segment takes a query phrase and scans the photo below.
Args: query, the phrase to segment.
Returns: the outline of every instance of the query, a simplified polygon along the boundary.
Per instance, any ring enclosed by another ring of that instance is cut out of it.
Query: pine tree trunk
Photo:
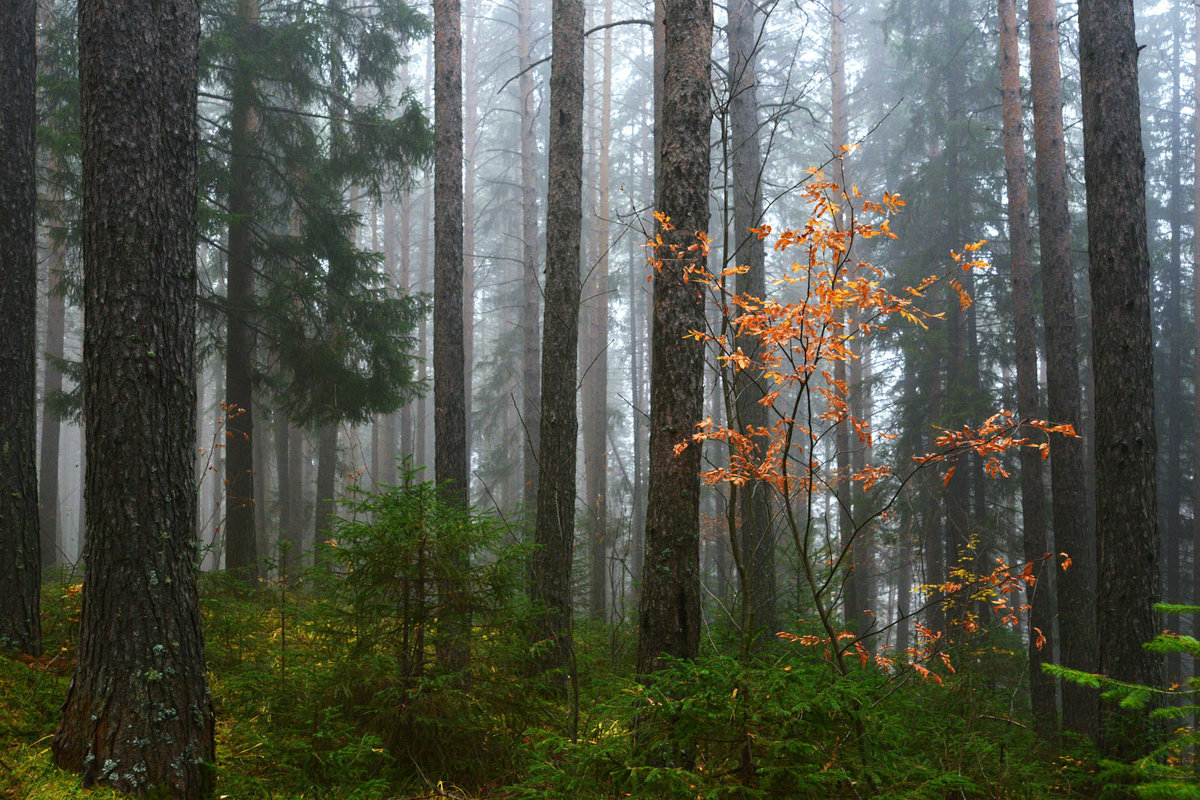
[[[734,0],[729,5],[729,67],[731,78],[729,109],[732,158],[733,218],[733,257],[736,265],[750,268],[737,276],[736,293],[761,298],[766,296],[764,242],[750,230],[762,224],[763,207],[762,176],[764,167],[759,131],[757,88],[757,55],[761,26],[755,5],[748,0]],[[737,532],[740,558],[745,574],[742,589],[742,623],[744,634],[760,644],[770,640],[776,629],[776,602],[774,532],[772,528],[769,485],[754,480],[739,488],[738,496],[741,524]],[[760,402],[764,395],[764,386],[747,372],[739,371],[733,376],[733,391],[736,398],[736,427],[744,435],[749,427],[767,427],[767,410]],[[759,342],[755,336],[740,336],[735,344],[751,359],[758,358]]]
[[[654,274],[654,308],[651,374],[650,477],[639,626],[638,675],[649,675],[663,667],[663,657],[694,658],[698,652],[700,628],[699,547],[700,446],[690,439],[695,424],[700,421],[703,397],[703,346],[686,332],[705,329],[704,295],[688,278],[689,271],[707,269],[707,248],[689,249],[708,228],[709,132],[712,118],[709,69],[712,50],[713,16],[711,0],[663,0],[664,59],[661,97],[661,135],[655,145],[660,157],[655,207],[670,219],[674,230],[664,231],[655,256],[662,266]]]
[[[434,0],[434,84],[435,106],[434,207],[434,334],[433,338],[435,479],[446,501],[466,507],[469,503],[468,450],[466,431],[463,294],[463,151],[461,10],[459,0]],[[448,619],[442,626],[438,649],[439,659],[451,670],[465,666],[469,657],[469,619],[456,584],[445,582],[438,587]],[[466,570],[467,553],[453,553],[449,555]]]
[[[536,517],[538,474],[538,448],[540,401],[540,333],[539,316],[541,292],[538,275],[537,174],[536,111],[534,105],[533,79],[530,73],[532,62],[532,16],[530,0],[518,0],[518,51],[520,76],[518,86],[520,107],[521,187],[523,301],[521,323],[523,335],[522,374],[522,422],[524,434],[523,471],[524,485],[523,506],[528,534],[531,541]]]
[[[41,655],[39,596],[42,557],[39,524],[36,446],[35,337],[37,295],[35,139],[36,7],[34,0],[14,0],[0,7],[0,149],[6,164],[0,171],[0,313],[6,321],[0,336],[0,386],[4,386],[0,410],[0,651],[14,649],[32,655]]]
[[[257,161],[252,152],[257,122],[252,104],[254,92],[252,67],[240,54],[248,58],[258,20],[258,0],[238,0],[234,24],[234,36],[240,44],[236,47],[230,116],[230,160],[228,197],[229,217],[227,264],[227,295],[226,306],[227,340],[224,402],[228,405],[226,417],[226,551],[226,569],[248,584],[254,582],[258,574],[254,488],[253,361],[254,338],[250,325],[251,307],[253,303],[253,264],[251,228],[254,209],[253,184]]]
[[[50,410],[45,399],[62,390],[64,376],[51,359],[63,357],[65,333],[65,292],[62,283],[64,269],[65,253],[61,245],[52,242],[48,262],[49,287],[47,309],[45,351],[48,357],[44,362],[43,401],[40,450],[39,486],[41,557],[43,571],[53,567],[59,559],[62,546],[59,522],[59,467],[61,443],[61,422]]]
[[[469,468],[473,444],[473,392],[475,288],[475,226],[476,222],[475,193],[477,146],[479,138],[478,123],[478,85],[475,28],[475,0],[465,0],[466,5],[463,13],[464,45],[462,49],[463,73],[466,78],[463,84],[463,142],[465,167],[463,171],[462,221],[463,301],[462,323],[464,376],[463,385],[465,463]],[[470,476],[468,471],[465,493],[469,501],[469,484]]]
[[[1000,63],[1002,86],[1003,128],[1014,322],[1018,416],[1023,420],[1037,417],[1040,408],[1037,369],[1036,323],[1033,306],[1032,235],[1030,225],[1023,115],[1020,91],[1020,59],[1016,0],[998,0],[1000,27]],[[1051,650],[1037,647],[1038,631],[1051,641],[1055,599],[1047,591],[1048,585],[1038,580],[1029,599],[1031,604],[1028,660],[1032,712],[1037,733],[1043,741],[1054,742],[1057,735],[1056,683],[1040,667],[1049,660]],[[1024,557],[1029,562],[1040,561],[1048,551],[1042,460],[1038,451],[1032,448],[1021,448],[1020,459]],[[1048,569],[1044,563],[1033,572],[1040,579]]]
[[[1164,408],[1167,426],[1163,495],[1159,508],[1166,570],[1165,593],[1168,603],[1182,603],[1182,517],[1181,513],[1182,481],[1190,466],[1182,458],[1185,397],[1182,392],[1183,348],[1185,333],[1182,315],[1182,141],[1182,94],[1180,82],[1183,31],[1180,6],[1175,4],[1171,10],[1172,64],[1172,88],[1169,197],[1170,254],[1167,281],[1169,291],[1163,318],[1168,347]],[[1183,683],[1181,652],[1167,654],[1167,680],[1172,683]],[[1169,614],[1166,619],[1166,629],[1180,632],[1180,614]]]
[[[335,499],[338,450],[338,426],[332,423],[328,423],[318,428],[316,487],[314,506],[314,538],[313,543],[314,565],[327,565],[326,550],[328,543],[335,538],[333,517],[337,514],[337,504]]]
[[[1055,424],[1073,424],[1078,431],[1081,421],[1076,319],[1071,252],[1056,10],[1054,0],[1029,0],[1031,80],[1033,101],[1039,229],[1041,250],[1044,330],[1046,346],[1048,417]],[[1058,606],[1061,655],[1065,666],[1088,671],[1096,670],[1095,569],[1095,533],[1088,525],[1082,439],[1058,436],[1052,443],[1051,472],[1053,523],[1056,550],[1067,552],[1074,562],[1072,568],[1058,575]],[[1097,734],[1099,721],[1096,692],[1070,682],[1063,682],[1063,728],[1092,738]]]
[[[1192,252],[1194,328],[1193,335],[1194,360],[1193,369],[1193,387],[1200,387],[1200,310],[1200,273],[1200,247],[1193,245]],[[1200,230],[1200,114],[1193,114],[1193,231]],[[1194,511],[1192,529],[1192,583],[1191,604],[1200,605],[1200,514]],[[1193,86],[1200,87],[1200,4],[1195,7],[1193,50],[1194,57]],[[1193,429],[1192,434],[1193,454],[1200,454],[1200,410],[1193,414]],[[1192,509],[1200,509],[1200,479],[1194,473],[1192,483]],[[1200,639],[1200,620],[1193,614],[1192,625],[1192,636]],[[1200,655],[1193,660],[1192,676],[1200,676]],[[1200,711],[1193,717],[1193,725],[1200,728]]]
[[[544,669],[567,669],[571,647],[572,571],[576,485],[577,435],[576,396],[582,203],[584,44],[584,5],[582,0],[554,0],[548,173],[546,281],[543,339],[539,457],[540,465],[531,598],[541,613],[535,631],[536,640],[543,642],[540,664]]]
[[[1159,594],[1155,468],[1156,448],[1150,307],[1150,276],[1146,222],[1144,157],[1141,139],[1133,0],[1081,0],[1079,20],[1090,274],[1093,319],[1105,321],[1092,329],[1096,394],[1096,453],[1098,560],[1097,586],[1104,588],[1098,596],[1097,628],[1106,636],[1099,658],[1100,671],[1118,680],[1157,685],[1163,680],[1160,658],[1141,647],[1159,630],[1153,606]],[[1142,756],[1154,745],[1141,714],[1120,714],[1109,708],[1100,744],[1107,755],[1123,758]]]
[[[589,583],[589,615],[594,622],[601,622],[605,619],[609,538],[607,505],[608,481],[607,423],[609,311],[608,281],[609,277],[610,215],[609,155],[611,139],[612,88],[612,28],[604,30],[597,171],[597,196],[591,231],[592,257],[590,261],[591,279],[586,310],[587,353],[583,360],[584,447],[586,498],[589,509],[590,578]],[[604,24],[612,23],[612,0],[604,0]]]
[[[51,748],[57,766],[81,772],[84,788],[100,783],[137,795],[158,793],[183,800],[212,796],[214,754],[213,710],[207,686],[196,579],[194,449],[197,196],[197,49],[200,27],[199,3],[186,1],[86,0],[79,5],[80,78],[83,151],[84,387],[87,446],[85,575],[76,669]]]

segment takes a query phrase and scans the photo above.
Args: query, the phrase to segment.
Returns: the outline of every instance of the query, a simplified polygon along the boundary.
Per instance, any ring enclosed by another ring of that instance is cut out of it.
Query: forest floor
[[[770,657],[746,668],[737,659],[714,654],[670,672],[660,696],[628,679],[629,642],[607,629],[580,633],[578,703],[546,700],[557,693],[513,667],[522,649],[498,630],[478,635],[481,662],[467,680],[451,675],[415,681],[394,678],[402,665],[395,654],[352,645],[370,640],[365,627],[356,635],[327,636],[338,625],[328,604],[271,591],[243,592],[207,575],[202,584],[208,665],[218,720],[217,797],[232,800],[455,798],[796,798],[1057,798],[1097,796],[1096,767],[1086,758],[1042,755],[1023,715],[1019,641],[1010,634],[957,656],[957,673],[942,671],[941,683],[912,674],[900,681],[866,664],[859,679],[834,679],[818,648],[783,644]],[[0,657],[0,797],[25,800],[108,799],[118,794],[80,789],[77,776],[54,768],[49,745],[71,675],[79,589],[61,578],[47,583],[43,603],[47,656],[39,659]]]

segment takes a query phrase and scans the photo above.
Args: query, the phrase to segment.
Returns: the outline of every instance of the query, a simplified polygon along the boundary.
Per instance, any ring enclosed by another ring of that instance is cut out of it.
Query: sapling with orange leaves
[[[694,267],[686,278],[710,293],[721,315],[717,329],[691,331],[689,335],[707,344],[727,388],[749,379],[763,388],[762,405],[768,408],[770,424],[739,429],[732,410],[736,402],[726,392],[727,423],[708,418],[698,422],[692,435],[676,444],[677,454],[693,442],[722,442],[726,457],[701,475],[706,484],[728,486],[731,493],[751,483],[765,484],[776,495],[780,515],[799,556],[799,570],[823,636],[780,634],[802,644],[821,644],[837,674],[847,675],[855,660],[891,671],[904,666],[939,681],[929,664],[950,668],[945,642],[980,629],[978,616],[962,615],[951,633],[918,626],[921,641],[893,656],[871,653],[869,640],[887,628],[875,626],[861,636],[845,631],[834,610],[855,538],[872,525],[883,524],[910,482],[921,470],[939,468],[948,482],[960,457],[970,452],[981,459],[989,477],[1008,477],[1004,456],[1016,447],[1038,447],[1046,457],[1051,434],[1075,436],[1073,429],[999,412],[979,425],[940,431],[935,451],[916,457],[906,469],[886,464],[868,464],[850,472],[833,469],[819,454],[823,443],[843,425],[863,448],[892,437],[851,412],[849,397],[858,388],[835,376],[834,365],[858,358],[851,341],[878,335],[899,322],[923,331],[943,318],[920,304],[938,284],[946,284],[964,309],[973,302],[960,279],[961,272],[987,268],[979,253],[985,242],[969,243],[950,253],[948,269],[894,292],[885,287],[885,270],[857,257],[871,239],[896,239],[890,220],[906,204],[898,195],[886,192],[878,199],[865,198],[856,187],[845,189],[814,169],[801,191],[808,215],[804,225],[775,233],[768,225],[754,231],[762,239],[772,238],[775,253],[795,253],[794,260],[772,281],[776,291],[765,297],[729,291],[728,280],[748,268],[734,265],[715,273]],[[1032,564],[1012,566],[1002,562],[988,575],[954,573],[947,583],[930,588],[925,608],[955,599],[989,603],[1003,624],[1012,625],[1028,606],[1008,598],[1034,584]],[[816,536],[814,501],[825,492],[841,504],[835,489],[848,481],[858,485],[872,499],[868,510],[842,508],[847,516],[858,510],[850,537],[833,546]],[[708,238],[699,233],[690,248],[708,248]],[[751,353],[738,344],[749,337],[756,345]],[[669,231],[671,220],[658,214],[659,225]],[[731,541],[738,559],[731,511]]]

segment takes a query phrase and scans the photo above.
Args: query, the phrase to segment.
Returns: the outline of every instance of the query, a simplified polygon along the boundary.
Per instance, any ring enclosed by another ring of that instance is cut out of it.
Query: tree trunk
[[[291,427],[285,414],[278,412],[275,421],[275,456],[278,487],[277,499],[278,507],[278,572],[280,580],[286,583],[295,582],[302,544],[298,541],[296,520],[298,513],[296,508],[299,498],[293,492],[294,475],[292,474]]]
[[[39,598],[42,557],[39,524],[36,446],[35,354],[37,289],[35,134],[37,122],[35,107],[36,56],[36,6],[34,0],[14,0],[0,7],[0,153],[4,153],[5,165],[0,171],[0,313],[7,322],[0,337],[0,386],[4,387],[0,419],[0,651],[12,648],[34,656],[41,655]]]
[[[464,494],[470,501],[469,471],[473,444],[473,378],[474,356],[475,264],[475,226],[476,222],[475,189],[477,146],[479,138],[478,123],[478,84],[475,27],[475,0],[465,0],[466,6],[463,16],[465,40],[462,50],[465,81],[463,85],[464,100],[463,105],[463,158],[465,167],[463,171],[462,221],[463,301],[462,323],[463,351],[464,461],[468,470]]]
[[[435,105],[434,332],[435,478],[447,496],[466,506],[468,502],[468,469],[465,436],[463,278],[463,154],[461,12],[459,0],[437,0],[434,7],[435,45]]]
[[[850,425],[848,420],[837,424],[835,436],[837,474],[834,479],[836,497],[838,509],[839,543],[843,573],[841,579],[844,624],[850,632],[857,633],[865,607],[859,591],[860,585],[859,577],[855,572],[856,562],[855,529],[852,511],[853,501],[853,487],[850,477]],[[831,132],[835,174],[832,179],[844,185],[849,181],[844,170],[844,147],[848,144],[847,121],[845,107],[845,71],[844,66],[842,4],[840,0],[832,0],[830,19]],[[848,380],[846,360],[840,359],[834,363],[834,380],[844,387]],[[843,211],[838,211],[837,224],[840,229],[846,225]],[[848,328],[845,310],[839,313],[839,321]]]
[[[44,363],[43,400],[40,452],[39,486],[41,557],[43,572],[54,566],[59,560],[62,547],[59,519],[59,467],[61,443],[61,421],[50,410],[45,399],[62,390],[63,374],[51,359],[62,359],[64,352],[65,324],[65,290],[62,284],[64,272],[65,251],[60,243],[52,241],[48,262],[48,293],[45,350],[47,357]]]
[[[1037,417],[1039,413],[1036,330],[1033,300],[1032,238],[1030,225],[1022,102],[1020,95],[1020,61],[1016,0],[998,0],[1003,117],[1003,129],[1014,320],[1018,416],[1023,420]],[[1048,594],[1046,585],[1039,580],[1029,598],[1031,605],[1028,659],[1032,710],[1036,732],[1043,741],[1054,742],[1057,735],[1056,683],[1040,666],[1049,660],[1052,650],[1037,647],[1038,631],[1051,640],[1054,615],[1054,598]],[[1024,558],[1029,562],[1039,561],[1049,549],[1047,538],[1042,460],[1037,450],[1025,447],[1020,452]],[[1040,579],[1046,572],[1045,565],[1034,570]]]
[[[601,622],[605,619],[609,539],[607,505],[608,456],[606,443],[607,425],[609,310],[608,288],[610,235],[609,217],[610,213],[609,156],[611,139],[612,89],[612,28],[604,30],[599,139],[598,145],[596,210],[592,220],[592,245],[590,297],[586,310],[588,352],[583,361],[584,447],[586,499],[589,508],[590,548],[589,610],[592,621]],[[612,0],[604,0],[604,24],[612,23]]]
[[[1159,593],[1155,468],[1156,442],[1154,420],[1149,257],[1147,243],[1144,158],[1141,139],[1133,0],[1081,0],[1079,20],[1090,275],[1093,319],[1105,321],[1092,329],[1096,394],[1096,450],[1098,569],[1098,630],[1104,631],[1105,645],[1100,651],[1099,670],[1117,680],[1159,685],[1162,678],[1160,658],[1141,647],[1159,630],[1153,606]],[[1108,755],[1124,759],[1145,754],[1153,745],[1143,715],[1109,712],[1101,736],[1101,747]]]
[[[712,48],[712,6],[710,0],[663,0],[665,58],[661,99],[661,136],[655,147],[661,157],[655,207],[670,219],[673,229],[664,231],[654,256],[660,265],[654,276],[654,307],[651,379],[650,471],[637,669],[639,675],[649,675],[664,666],[663,657],[694,658],[698,652],[700,628],[699,550],[700,445],[689,439],[702,413],[703,345],[687,336],[688,331],[705,329],[704,295],[689,279],[689,272],[707,267],[707,246],[692,248],[709,225],[708,203],[711,111],[709,70]]]
[[[1193,387],[1200,387],[1200,247],[1192,246],[1194,341]],[[1193,232],[1200,230],[1200,114],[1193,114]],[[1192,586],[1191,603],[1200,605],[1200,513],[1193,512],[1192,539]],[[1193,87],[1200,87],[1200,5],[1195,5],[1193,50],[1194,54]],[[1193,454],[1200,454],[1200,409],[1196,409],[1193,418]],[[1200,509],[1200,476],[1193,472],[1192,489],[1192,509]],[[1193,615],[1192,636],[1200,639],[1200,621]],[[1200,676],[1200,656],[1193,661],[1192,676]],[[1193,725],[1200,728],[1200,710],[1193,718]]]
[[[761,25],[755,5],[749,0],[734,0],[730,3],[728,24],[730,85],[729,111],[732,154],[733,222],[732,240],[735,265],[750,268],[737,276],[736,293],[761,298],[766,296],[764,243],[751,229],[761,226],[763,211],[762,175],[764,166],[759,133],[757,86],[757,54]],[[771,519],[770,485],[753,480],[739,488],[740,527],[737,532],[740,558],[745,574],[742,589],[742,627],[747,640],[762,644],[771,639],[777,627],[774,538]],[[736,398],[736,427],[744,435],[750,427],[766,428],[768,411],[760,402],[764,396],[764,385],[743,370],[733,376],[733,391]],[[736,344],[751,360],[758,358],[759,344],[756,336],[740,336]]]
[[[258,575],[254,487],[253,364],[254,338],[250,324],[253,302],[253,262],[251,228],[254,210],[253,190],[255,169],[258,162],[253,151],[257,122],[253,105],[254,89],[254,71],[247,61],[258,23],[258,0],[238,0],[234,24],[235,58],[230,115],[230,160],[228,198],[229,227],[228,232],[226,304],[227,340],[224,402],[228,405],[226,416],[226,568],[244,582],[253,583]]]
[[[468,457],[466,434],[463,293],[463,145],[461,12],[459,0],[434,0],[435,130],[434,187],[434,403],[435,479],[446,502],[469,506]],[[442,627],[442,636],[438,644],[439,659],[451,670],[465,666],[469,655],[469,620],[457,586],[446,582],[438,587],[449,618]],[[450,554],[466,569],[467,553]]]
[[[188,800],[212,796],[214,755],[213,710],[207,687],[196,578],[194,461],[197,151],[197,51],[201,14],[195,1],[85,0],[78,5],[83,154],[84,388],[87,441],[87,560],[76,669],[51,748],[58,767],[81,772],[84,788],[100,783],[136,795],[157,794]]]
[[[538,449],[540,398],[540,334],[539,316],[541,292],[538,276],[537,176],[536,114],[531,70],[532,16],[530,0],[518,0],[518,49],[520,77],[518,83],[520,109],[521,185],[523,303],[521,322],[523,337],[522,376],[522,423],[524,432],[523,475],[524,480],[523,505],[527,533],[531,542],[536,519],[538,475]]]
[[[1163,406],[1167,423],[1163,497],[1159,507],[1165,566],[1165,596],[1170,603],[1182,603],[1182,481],[1190,466],[1182,457],[1185,398],[1182,391],[1183,349],[1185,334],[1182,310],[1182,121],[1181,61],[1183,32],[1180,5],[1171,6],[1172,66],[1170,72],[1172,79],[1169,198],[1170,256],[1167,279],[1168,293],[1162,326],[1167,338],[1168,355]],[[1167,680],[1171,683],[1183,683],[1182,654],[1174,651],[1166,656]],[[1165,628],[1180,632],[1180,614],[1168,614]]]
[[[1046,347],[1048,415],[1052,422],[1080,427],[1080,395],[1075,303],[1071,251],[1056,11],[1054,0],[1030,0],[1029,16],[1036,175],[1042,270],[1044,332]],[[1051,473],[1053,521],[1056,549],[1068,553],[1074,564],[1057,578],[1060,643],[1063,665],[1091,672],[1096,670],[1095,569],[1095,533],[1088,524],[1082,439],[1058,436],[1052,443]],[[1063,683],[1063,728],[1092,738],[1098,733],[1098,700],[1095,692],[1068,681]]]
[[[338,449],[338,426],[332,423],[328,423],[318,428],[316,490],[314,502],[314,532],[313,549],[314,565],[327,565],[326,555],[325,551],[329,542],[335,538],[333,518],[337,514],[336,491],[336,484]]]
[[[539,607],[539,622],[535,630],[535,639],[544,643],[539,663],[545,669],[567,669],[571,648],[571,596],[576,484],[577,437],[576,394],[582,201],[584,46],[584,5],[582,0],[554,0],[551,81],[547,217],[546,294],[543,333],[541,410],[539,444],[540,472],[531,600]]]

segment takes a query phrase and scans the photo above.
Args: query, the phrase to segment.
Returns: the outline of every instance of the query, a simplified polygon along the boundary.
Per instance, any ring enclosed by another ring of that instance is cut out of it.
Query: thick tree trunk
[[[13,649],[33,655],[41,655],[39,598],[42,555],[40,542],[36,453],[35,340],[37,282],[35,141],[36,7],[34,0],[14,0],[0,7],[0,149],[6,164],[0,171],[0,313],[6,321],[0,336],[0,386],[4,387],[0,412],[0,651]]]
[[[1030,226],[1023,116],[1020,88],[1020,61],[1016,0],[998,0],[1003,117],[1003,129],[1014,320],[1018,417],[1024,420],[1038,417],[1040,407],[1037,370],[1036,322],[1033,305],[1032,235]],[[1051,650],[1038,647],[1038,631],[1051,640],[1055,599],[1046,591],[1047,585],[1038,580],[1029,598],[1031,605],[1028,659],[1032,713],[1037,733],[1044,741],[1053,742],[1058,734],[1055,681],[1042,670],[1041,665],[1049,660]],[[1042,460],[1038,451],[1032,448],[1021,448],[1021,499],[1024,557],[1028,562],[1039,561],[1048,550]],[[1034,572],[1039,579],[1045,574],[1045,565]]]
[[[80,79],[83,144],[84,387],[87,446],[86,510],[88,534],[77,666],[52,746],[56,765],[81,772],[84,787],[102,783],[138,795],[157,793],[186,800],[211,796],[214,755],[213,710],[207,687],[196,580],[194,461],[197,150],[197,49],[200,26],[199,3],[189,1],[85,0],[79,4]]]
[[[736,265],[750,268],[737,276],[736,293],[761,298],[766,296],[764,243],[751,229],[761,226],[763,211],[762,175],[764,167],[759,132],[757,88],[757,55],[761,26],[755,6],[750,0],[734,0],[730,3],[728,24],[730,87],[729,109],[732,156],[733,226],[733,257]],[[770,485],[754,480],[739,488],[740,527],[736,533],[744,573],[742,589],[742,623],[744,634],[760,644],[770,640],[776,629],[776,600],[774,535],[771,518]],[[767,410],[760,402],[764,396],[764,386],[746,371],[738,371],[733,375],[733,389],[736,400],[736,428],[744,434],[751,427],[767,427]],[[736,343],[750,359],[758,358],[759,342],[755,336],[740,336]]]
[[[1156,448],[1150,307],[1150,276],[1145,207],[1145,171],[1140,128],[1136,40],[1132,0],[1081,0],[1079,21],[1092,318],[1105,322],[1092,327],[1096,390],[1096,454],[1098,557],[1098,629],[1104,631],[1106,645],[1100,649],[1099,670],[1118,680],[1157,685],[1163,680],[1160,658],[1141,647],[1159,630],[1153,605],[1159,596],[1155,467]],[[1100,739],[1105,753],[1122,758],[1140,756],[1154,745],[1141,715],[1110,712]]]
[[[1046,347],[1048,416],[1055,424],[1071,424],[1081,428],[1079,369],[1063,125],[1056,9],[1054,0],[1029,0],[1030,44],[1039,231],[1041,250],[1044,330]],[[1057,577],[1060,645],[1064,666],[1090,671],[1096,670],[1095,567],[1095,533],[1088,524],[1082,439],[1059,436],[1052,444],[1051,471],[1053,526],[1057,550],[1069,553],[1074,566]],[[1071,682],[1063,682],[1063,728],[1093,738],[1098,731],[1099,715],[1097,693]]]
[[[550,84],[549,193],[547,204],[546,294],[543,335],[538,501],[531,599],[541,608],[535,638],[543,643],[540,664],[545,669],[567,669],[571,647],[572,571],[576,485],[577,436],[576,395],[582,199],[584,52],[584,5],[582,0],[553,0],[553,55]]]
[[[654,308],[651,374],[650,474],[639,626],[638,675],[649,675],[663,666],[663,657],[694,658],[698,652],[700,628],[699,551],[700,446],[689,438],[702,413],[703,345],[687,335],[688,331],[705,329],[704,294],[689,279],[690,271],[707,269],[707,248],[696,241],[707,230],[711,117],[709,69],[712,49],[713,16],[711,0],[663,0],[665,41],[661,101],[661,136],[655,145],[660,157],[656,208],[669,218],[673,229],[664,231],[654,257],[661,263],[654,276]]]
[[[607,428],[608,358],[610,211],[609,157],[611,134],[612,96],[612,28],[604,30],[602,75],[600,83],[601,100],[597,166],[597,194],[595,214],[592,219],[589,300],[586,309],[587,353],[583,360],[584,448],[586,499],[589,510],[589,548],[590,552],[589,615],[594,622],[601,622],[605,619],[609,540],[607,504],[608,455],[606,443]],[[604,0],[604,24],[612,23],[612,0]]]
[[[434,207],[434,437],[435,479],[446,502],[469,506],[468,447],[466,429],[463,294],[463,149],[461,11],[459,0],[434,0],[434,82],[435,108]],[[456,584],[444,583],[438,587],[446,613],[452,618],[444,622],[438,648],[439,659],[450,669],[462,668],[469,658],[469,619]],[[467,553],[450,554],[466,568]]]
[[[435,72],[434,307],[434,360],[435,478],[447,496],[464,505],[468,504],[468,468],[465,435],[463,279],[463,153],[461,12],[459,0],[436,0],[434,7],[435,46]]]
[[[229,214],[226,301],[227,340],[224,402],[228,405],[226,417],[226,569],[248,584],[258,577],[254,486],[253,363],[254,339],[250,324],[253,302],[253,262],[251,228],[254,210],[253,183],[258,160],[252,152],[257,122],[253,106],[253,69],[239,54],[248,54],[258,22],[258,0],[238,0],[233,26],[236,45],[230,116],[231,136],[228,199]]]

